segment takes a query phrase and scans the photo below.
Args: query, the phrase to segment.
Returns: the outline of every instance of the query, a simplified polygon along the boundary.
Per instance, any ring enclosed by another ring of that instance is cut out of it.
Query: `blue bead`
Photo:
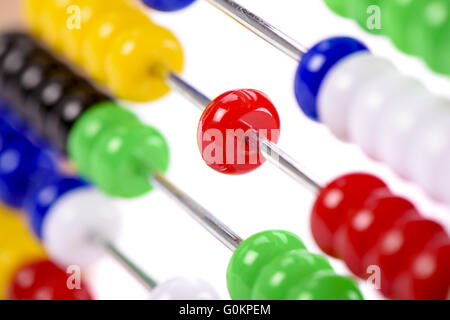
[[[42,239],[42,227],[47,214],[53,205],[67,193],[80,188],[88,186],[86,182],[77,178],[58,175],[59,174],[55,174],[50,177],[44,182],[38,185],[32,190],[31,194],[28,198],[25,206],[25,210],[29,218],[30,223],[33,230],[38,237]]]
[[[362,43],[355,39],[347,37],[336,37],[321,41],[309,50],[302,58],[296,74],[295,83],[295,92],[298,103],[305,114],[310,118],[314,120],[320,120],[318,115],[317,104],[317,100],[321,85],[328,72],[340,61],[346,57],[357,52],[364,51],[368,51],[368,48]]]
[[[163,11],[175,11],[180,10],[188,6],[194,2],[196,0],[142,0],[143,3],[149,7],[156,10]]]
[[[30,189],[43,178],[54,172],[54,164],[48,154],[31,144],[32,143],[12,128],[7,129],[7,126],[2,125],[1,133],[0,166],[0,197],[3,202],[8,205],[17,208],[22,207]]]

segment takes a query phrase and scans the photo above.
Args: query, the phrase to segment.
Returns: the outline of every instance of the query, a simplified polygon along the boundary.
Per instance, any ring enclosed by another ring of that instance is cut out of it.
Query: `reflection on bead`
[[[156,286],[152,291],[150,295],[150,300],[218,300],[219,298],[213,287],[210,284],[203,280],[194,278],[175,278],[163,283]]]
[[[111,49],[112,43],[127,29],[133,26],[150,26],[152,23],[148,17],[143,14],[138,10],[123,9],[119,12],[108,12],[97,17],[85,32],[82,46],[83,60],[86,69],[91,76],[101,83],[107,82],[107,77],[104,66],[106,58]]]
[[[107,240],[113,242],[117,239],[119,228],[119,214],[114,206],[109,203],[110,200],[94,188],[88,187],[82,187],[71,191],[63,195],[53,204],[44,218],[42,229],[43,241],[44,245],[49,256],[54,262],[63,266],[70,265],[77,265],[81,267],[86,267],[99,260],[102,256],[104,252],[103,245],[95,241],[97,236],[102,240]]]
[[[183,66],[183,52],[180,44],[174,35],[168,30],[158,26],[154,25],[143,28],[139,26],[134,28],[128,29],[122,33],[120,37],[115,41],[106,60],[105,68],[107,75],[109,85],[113,92],[120,98],[136,101],[148,101],[157,99],[167,94],[170,90],[164,78],[164,73],[166,69],[177,73],[181,73]]]
[[[260,154],[245,141],[245,133],[252,129],[277,144],[279,138],[280,120],[276,109],[265,94],[257,90],[243,89],[226,92],[212,101],[202,114],[198,127],[197,138],[199,149],[203,159],[210,167],[219,172],[229,174],[244,174],[254,170],[263,164],[265,160]]]

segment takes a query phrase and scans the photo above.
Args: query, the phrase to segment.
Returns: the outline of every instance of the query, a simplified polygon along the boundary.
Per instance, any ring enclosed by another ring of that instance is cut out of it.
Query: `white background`
[[[214,97],[227,90],[241,88],[255,88],[267,93],[279,110],[282,127],[279,146],[312,171],[323,181],[328,181],[343,173],[362,170],[379,174],[401,195],[407,195],[426,215],[431,216],[450,226],[449,209],[442,208],[424,195],[420,189],[398,178],[385,166],[369,159],[357,147],[339,142],[324,127],[305,118],[296,103],[293,91],[293,78],[298,64],[258,38],[205,1],[199,0],[192,7],[177,13],[165,13],[149,12],[153,20],[173,31],[184,45],[186,66],[183,77],[210,97]],[[146,122],[159,128],[168,139],[172,154],[171,168],[168,174],[170,180],[200,202],[242,237],[246,238],[257,232],[270,229],[285,229],[300,235],[312,252],[320,252],[310,235],[309,216],[314,197],[310,193],[270,164],[266,164],[254,172],[244,176],[226,176],[215,172],[203,163],[196,142],[196,130],[200,112],[176,93],[172,93],[160,101],[133,108]],[[229,299],[226,287],[226,269],[232,253],[194,222],[180,207],[161,191],[155,191],[149,195],[133,201],[116,201],[123,214],[123,234],[118,246],[159,282],[179,276],[193,276],[205,278],[216,288],[223,299]],[[366,34],[352,21],[340,18],[330,11],[321,0],[239,0],[240,4],[253,11],[301,43],[309,47],[326,37],[337,35],[352,35],[364,40],[375,54],[388,57],[403,71],[422,80],[431,90],[441,94],[448,93],[449,79],[433,75],[419,60],[400,54],[387,39]],[[147,292],[113,260],[106,258],[91,270],[88,279],[100,299],[146,299]],[[380,298],[376,291],[361,284],[366,298]],[[341,274],[350,274],[340,262],[332,263]]]

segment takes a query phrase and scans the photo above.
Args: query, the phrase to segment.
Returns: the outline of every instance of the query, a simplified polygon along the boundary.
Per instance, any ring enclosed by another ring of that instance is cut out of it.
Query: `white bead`
[[[219,298],[217,294],[210,284],[203,280],[194,278],[175,278],[168,281],[164,282],[153,289],[150,295],[150,300],[218,300]]]
[[[363,88],[375,77],[380,74],[387,73],[395,70],[392,64],[384,59],[376,57],[369,53],[364,52],[362,53],[357,53],[343,59],[329,71],[320,88],[318,98],[318,112],[320,121],[324,123],[339,139],[348,140],[348,122],[350,110],[355,93],[359,92]]]
[[[377,76],[358,92],[354,93],[353,101],[350,107],[350,111],[348,123],[349,136],[352,141],[357,144],[370,156],[379,160],[379,152],[376,141],[379,135],[380,128],[383,124],[383,116],[389,109],[396,108],[395,102],[405,98],[410,94],[422,89],[424,91],[423,87],[416,81],[408,77],[403,76],[397,70],[390,72],[381,74]]]
[[[96,188],[90,187],[85,187],[70,192],[66,194],[53,205],[46,216],[43,225],[43,242],[47,253],[52,260],[64,266],[72,265],[76,265],[80,267],[86,267],[102,257],[104,250],[102,246],[91,238],[96,235],[113,242],[117,238],[120,228],[119,214],[115,208],[108,202],[112,201],[99,192]]]
[[[403,177],[409,178],[410,172],[408,172],[408,164],[411,160],[406,156],[409,146],[413,142],[411,139],[418,127],[427,116],[434,112],[435,108],[430,106],[435,105],[437,98],[422,88],[404,97],[395,99],[389,102],[390,107],[386,108],[380,120],[380,125],[375,144],[378,151],[379,158],[384,161]]]
[[[443,99],[435,99],[434,104],[428,105],[432,112],[422,118],[415,131],[411,134],[408,147],[408,151],[405,157],[407,159],[406,168],[409,177],[420,184],[423,188],[433,196],[441,200],[450,200],[449,192],[450,188],[449,172],[450,168],[448,160],[450,156],[450,102]]]

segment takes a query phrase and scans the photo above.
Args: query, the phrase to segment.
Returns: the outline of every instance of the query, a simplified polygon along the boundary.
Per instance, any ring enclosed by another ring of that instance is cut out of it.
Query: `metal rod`
[[[106,249],[108,253],[126,268],[130,271],[133,276],[140,282],[149,290],[151,290],[157,286],[157,282],[149,276],[140,268],[134,263],[124,254],[112,243],[108,240],[105,239],[97,235],[93,237]]]
[[[290,57],[297,61],[299,61],[307,50],[307,47],[302,46],[292,39],[250,11],[231,0],[206,0],[254,33],[258,36],[278,49]]]
[[[251,129],[247,134],[248,141],[259,153],[289,176],[312,192],[316,194],[320,191],[321,187],[310,175],[305,173],[300,167],[298,163],[284,152],[275,144],[264,137],[259,135]],[[169,79],[172,79],[169,83],[173,89],[177,91],[182,95],[186,97],[198,107],[202,111],[209,105],[211,100],[198,90],[175,74],[170,73]]]
[[[227,247],[229,249],[233,251],[237,248],[242,241],[242,239],[238,236],[203,207],[194,200],[180,190],[166,179],[163,174],[155,173],[152,178],[154,183],[163,190],[180,203],[195,220],[211,234]]]
[[[178,92],[186,98],[202,111],[208,106],[210,102],[211,102],[209,98],[205,96],[200,92],[186,82],[177,75],[171,72],[168,74],[167,81],[168,85]]]

